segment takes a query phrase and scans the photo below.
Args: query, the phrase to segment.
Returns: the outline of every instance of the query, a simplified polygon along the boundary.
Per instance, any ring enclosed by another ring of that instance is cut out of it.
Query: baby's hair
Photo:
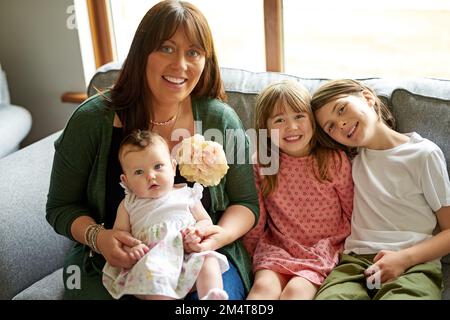
[[[144,130],[134,130],[123,139],[119,147],[118,155],[120,163],[122,164],[122,160],[126,153],[134,151],[142,150],[150,146],[160,143],[166,147],[169,154],[170,154],[169,148],[166,141],[158,134],[150,131]],[[126,147],[134,147],[129,150],[125,150]]]
[[[319,172],[314,171],[319,181],[331,180],[328,171],[329,156],[331,156],[332,150],[321,148],[317,143],[315,136],[316,128],[316,124],[314,120],[314,116],[310,106],[311,96],[308,90],[300,84],[290,80],[282,80],[284,81],[274,83],[265,88],[257,97],[256,102],[254,121],[255,130],[267,129],[267,122],[275,108],[280,110],[287,107],[291,108],[295,112],[303,112],[308,114],[313,132],[313,135],[309,144],[311,152],[317,160],[319,168]],[[267,175],[263,176],[261,186],[261,191],[264,196],[267,196],[277,188],[277,174],[272,175]],[[269,153],[270,151],[271,141],[269,136],[265,144],[260,142],[259,134],[257,134],[257,146],[266,145]],[[259,166],[264,167],[269,166],[261,163],[259,157],[260,149],[257,154],[257,161]]]
[[[374,90],[358,81],[351,79],[341,79],[337,80],[333,80],[329,81],[320,87],[312,96],[311,105],[312,111],[315,112],[324,106],[324,105],[342,95],[347,95],[362,96],[362,92],[365,90],[369,91],[373,95],[375,102],[374,108],[380,119],[389,127],[395,130],[395,120],[390,110],[379,98]],[[330,148],[345,150],[349,155],[354,155],[354,150],[347,147],[335,141],[325,133],[321,127],[317,125],[318,128],[317,133],[317,137],[320,143]]]

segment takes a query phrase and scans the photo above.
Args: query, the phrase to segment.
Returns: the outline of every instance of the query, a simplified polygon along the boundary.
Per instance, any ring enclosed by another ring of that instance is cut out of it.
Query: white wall
[[[70,15],[66,13],[67,8],[73,4],[73,0],[0,0],[0,62],[7,75],[11,99],[11,103],[25,107],[32,113],[33,123],[31,131],[22,144],[24,146],[34,142],[58,130],[62,129],[77,105],[61,102],[60,97],[65,91],[85,91],[85,85],[77,29],[69,30],[65,24]]]

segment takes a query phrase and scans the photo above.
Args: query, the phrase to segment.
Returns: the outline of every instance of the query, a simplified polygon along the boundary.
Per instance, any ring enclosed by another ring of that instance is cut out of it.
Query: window
[[[383,77],[426,77],[450,79],[450,0],[343,0],[339,1],[331,0],[231,0],[223,1],[201,0],[189,0],[203,12],[209,22],[214,38],[220,65],[224,67],[232,67],[255,71],[281,71],[306,77],[340,78]],[[108,56],[116,56],[119,61],[124,61],[138,24],[148,9],[160,0],[75,0],[80,34],[85,29],[80,24],[89,22],[81,18],[86,7],[76,4],[84,1],[88,3],[89,10],[108,11],[99,13],[101,17],[109,16],[112,33],[111,46],[114,50]],[[87,80],[93,72],[93,63],[88,62],[89,48],[83,58]],[[81,47],[89,47],[80,35]],[[98,15],[91,13],[91,25]],[[96,43],[102,45],[105,41],[100,40]]]
[[[214,39],[220,65],[222,66],[240,68],[256,71],[265,71],[264,27],[263,0],[228,0],[223,2],[207,0],[190,0],[205,16],[210,26]],[[159,0],[133,0],[132,6],[127,0],[109,0],[111,11],[113,29],[118,60],[123,61],[126,57],[133,37],[139,23],[145,14]]]
[[[327,0],[304,1],[292,0],[283,0],[284,22],[285,71],[308,77],[350,78],[365,77],[430,77],[450,79],[450,1],[446,0],[376,0],[343,0],[339,1]]]

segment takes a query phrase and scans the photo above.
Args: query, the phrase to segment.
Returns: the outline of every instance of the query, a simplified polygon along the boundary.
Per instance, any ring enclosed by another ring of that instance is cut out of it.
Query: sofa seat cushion
[[[57,234],[45,219],[45,209],[50,180],[50,175],[53,159],[54,149],[53,144],[55,139],[62,133],[58,132],[12,154],[0,159],[0,193],[1,197],[0,208],[0,299],[10,299],[26,288],[63,266],[65,255],[73,245],[72,241]]]
[[[63,299],[64,290],[63,277],[63,268],[60,268],[32,285],[15,296],[12,300],[59,300]]]

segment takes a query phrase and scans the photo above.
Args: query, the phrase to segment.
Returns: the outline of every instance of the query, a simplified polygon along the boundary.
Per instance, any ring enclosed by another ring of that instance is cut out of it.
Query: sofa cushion
[[[87,88],[87,93],[89,97],[99,92],[99,91],[103,91],[113,86],[114,83],[118,76],[122,64],[118,62],[111,62],[104,65],[97,69],[95,74],[92,78]]]
[[[15,296],[12,300],[59,300],[63,299],[64,292],[63,277],[63,268],[60,268],[32,285]]]
[[[18,150],[19,144],[26,136],[29,132],[32,124],[32,118],[30,112],[26,109],[22,107],[13,105],[0,105],[0,158],[1,158],[17,150]]]
[[[267,86],[272,83],[284,80],[291,80],[298,83],[308,89],[311,94],[323,83],[328,80],[323,78],[304,78],[287,74],[271,72],[254,72],[232,68],[221,68],[221,73],[228,99],[228,104],[233,107],[241,119],[246,129],[253,128],[253,123],[254,109],[257,95]],[[380,99],[388,106],[389,95],[392,91],[392,85],[389,81],[385,83],[383,79],[376,78],[358,79],[366,84],[377,88],[377,93]]]
[[[400,132],[409,132],[416,131],[422,136],[432,141],[438,145],[444,153],[446,159],[448,172],[450,172],[450,100],[440,99],[421,95],[410,92],[404,89],[397,89],[393,91],[391,98],[391,105],[393,113],[397,123],[397,130]]]
[[[10,299],[18,293],[62,266],[65,254],[73,244],[71,241],[55,233],[45,218],[45,207],[49,185],[54,150],[53,142],[61,134],[58,132],[0,160],[1,183],[0,188],[1,199],[0,204],[0,299]]]

